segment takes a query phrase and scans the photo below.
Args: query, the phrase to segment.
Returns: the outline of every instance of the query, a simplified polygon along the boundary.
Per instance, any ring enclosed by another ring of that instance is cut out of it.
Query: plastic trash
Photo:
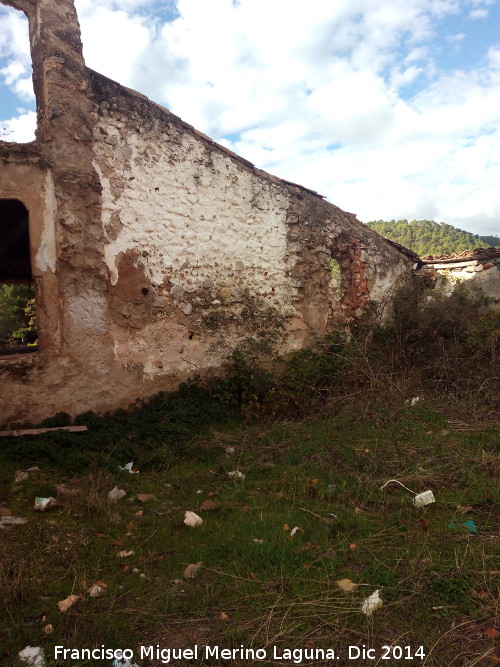
[[[130,463],[125,464],[125,466],[117,466],[119,471],[126,471],[132,474],[136,474],[140,472],[139,471],[133,469],[133,462],[128,462]]]
[[[108,494],[108,499],[111,501],[116,501],[126,496],[126,491],[119,489],[116,485]]]
[[[435,498],[432,491],[428,490],[418,494],[413,491],[399,481],[400,480],[391,479],[386,482],[381,488],[382,491],[389,485],[397,484],[406,490],[413,494],[414,498],[413,500],[415,507],[421,507],[435,502]]]
[[[81,595],[70,595],[65,599],[63,600],[58,602],[57,605],[59,609],[61,612],[65,612],[71,607],[75,604],[81,599]]]
[[[125,658],[116,658],[112,663],[112,667],[140,667],[135,663],[133,663],[129,660]]]
[[[363,613],[367,616],[371,616],[375,610],[382,606],[383,602],[379,594],[380,590],[377,590],[368,597],[363,600],[361,607]]]
[[[46,662],[44,653],[43,648],[39,647],[34,647],[28,646],[18,653],[18,656],[23,664],[29,667],[46,667]]]
[[[405,404],[410,406],[413,407],[418,403],[419,403],[421,399],[419,398],[421,397],[417,396],[415,397],[414,397],[405,401]]]
[[[203,519],[195,513],[191,511],[185,511],[183,523],[187,526],[192,527],[200,526],[203,522]]]
[[[20,517],[9,515],[11,516],[0,516],[0,529],[4,528],[8,526],[17,525],[22,525],[27,523],[27,519]]]
[[[90,596],[91,597],[98,597],[107,589],[107,585],[102,581],[98,581],[94,583],[88,588],[88,592]]]
[[[431,489],[426,491],[419,494],[415,495],[414,499],[414,503],[415,507],[422,507],[426,505],[431,504],[435,502],[435,498]]]
[[[459,525],[461,525],[465,526],[470,533],[476,535],[478,534],[478,529],[474,521],[468,521],[464,522],[460,523],[462,524],[453,523],[449,523],[448,526],[450,528],[455,528]]]
[[[242,480],[245,479],[245,475],[240,471],[239,470],[235,470],[235,471],[228,472],[228,476],[234,479],[238,479]]]
[[[42,512],[44,511],[48,511],[54,508],[58,504],[56,499],[52,497],[45,498],[43,497],[35,497],[34,510]]]

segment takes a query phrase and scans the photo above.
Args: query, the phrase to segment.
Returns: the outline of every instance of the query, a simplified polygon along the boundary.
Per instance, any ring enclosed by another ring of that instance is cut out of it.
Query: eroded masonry
[[[3,227],[2,266],[3,282],[33,282],[39,344],[37,351],[0,356],[0,422],[35,421],[61,410],[74,414],[89,410],[102,411],[130,405],[136,398],[175,388],[183,379],[215,370],[240,339],[277,326],[285,326],[284,352],[307,344],[313,333],[323,335],[332,325],[367,318],[382,323],[390,318],[393,298],[399,286],[408,280],[417,257],[386,240],[314,192],[266,173],[208,138],[159,105],[87,68],[83,60],[78,20],[71,0],[0,0],[28,15],[38,122],[36,141],[29,144],[0,143],[0,207]],[[332,278],[332,260],[339,272]]]

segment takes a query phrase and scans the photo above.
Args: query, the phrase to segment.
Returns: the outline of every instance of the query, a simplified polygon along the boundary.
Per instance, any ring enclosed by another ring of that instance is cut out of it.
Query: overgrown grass
[[[425,656],[403,662],[440,667],[495,664],[494,641],[498,634],[498,465],[500,386],[497,349],[500,342],[500,315],[483,311],[481,303],[446,303],[420,314],[417,305],[403,300],[393,328],[382,332],[368,328],[333,334],[310,349],[293,354],[285,363],[274,354],[275,335],[244,341],[229,357],[224,376],[202,385],[192,382],[170,396],[161,396],[102,417],[89,412],[73,420],[90,428],[83,435],[61,432],[3,440],[0,455],[0,504],[29,522],[0,531],[0,595],[5,610],[0,625],[0,666],[18,667],[17,653],[26,645],[44,647],[50,666],[97,665],[99,660],[55,659],[54,648],[134,648],[139,667],[162,664],[139,659],[139,645],[169,648],[204,646],[266,648],[270,659],[259,664],[293,664],[293,660],[273,660],[273,650],[331,648],[340,656],[333,661],[303,660],[307,665],[383,664],[381,646],[406,646],[414,656],[420,646]],[[432,489],[436,503],[415,509],[410,493],[400,488],[379,488],[394,477],[417,493]],[[361,611],[362,600],[378,589],[384,603],[369,619]],[[36,496],[56,496],[61,504],[51,512],[34,513],[33,504]],[[376,648],[375,660],[348,660],[348,645]],[[203,517],[203,525],[191,529],[183,524],[184,511],[195,511]],[[56,603],[71,594],[82,596],[72,608],[61,614]],[[202,648],[197,664],[251,664],[251,660],[203,660]],[[108,585],[103,596],[91,598],[87,588],[97,580]],[[46,426],[68,425],[72,419],[61,413],[42,423]],[[203,562],[194,580],[182,577],[188,564]],[[15,470],[38,466],[23,482],[14,483]],[[109,502],[108,493],[115,485],[127,492],[126,498]],[[342,592],[336,581],[348,578],[358,586],[351,593]],[[131,459],[141,471],[137,475],[117,470]],[[153,494],[157,498],[141,504],[136,494]],[[475,522],[477,534],[466,528],[467,521]],[[237,470],[246,476],[240,480],[228,474]]]
[[[345,658],[348,645],[379,647],[385,643],[424,648],[426,658],[404,663],[434,665],[491,664],[493,645],[487,634],[495,626],[498,568],[497,462],[498,432],[491,428],[455,432],[444,417],[426,406],[403,407],[388,427],[380,425],[387,413],[378,407],[378,420],[342,415],[295,422],[212,428],[155,467],[135,475],[97,467],[73,478],[59,464],[47,464],[13,489],[14,463],[2,466],[2,495],[15,514],[29,518],[28,523],[2,532],[0,589],[5,607],[0,664],[16,666],[16,654],[26,644],[44,647],[52,665],[55,645],[70,647],[131,647],[150,644],[171,647],[211,644],[268,648],[331,647]],[[437,503],[416,510],[409,493],[401,489],[379,489],[390,478],[398,478],[417,493],[432,488]],[[34,497],[56,495],[60,482],[78,490],[73,496],[58,495],[64,505],[48,513],[33,513]],[[361,613],[361,601],[378,588],[385,604],[369,619]],[[196,511],[204,518],[201,526],[192,529],[181,524],[186,510]],[[72,593],[84,597],[63,615],[55,604]],[[91,599],[86,590],[97,579],[109,587],[101,597]],[[334,582],[346,577],[359,585],[353,593],[343,593]],[[127,491],[127,498],[111,503],[106,494],[116,485]],[[195,579],[182,579],[187,564],[204,562]],[[142,504],[132,498],[138,493],[154,493],[158,499]],[[58,665],[94,665],[100,661],[65,660]],[[462,523],[474,520],[479,533],[473,536]],[[207,511],[198,509],[209,498],[218,508]],[[237,482],[227,474],[237,469],[246,477]],[[41,628],[50,622],[55,632],[46,636]],[[124,559],[116,555],[122,550],[135,552]],[[335,664],[353,664],[342,656]],[[302,530],[292,537],[295,525]]]

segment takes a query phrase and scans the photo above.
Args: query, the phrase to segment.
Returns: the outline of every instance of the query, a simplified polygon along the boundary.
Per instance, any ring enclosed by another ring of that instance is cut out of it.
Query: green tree
[[[0,286],[0,346],[9,347],[34,343],[37,337],[36,330],[34,289],[32,285],[8,285],[4,284]]]
[[[412,250],[418,255],[423,256],[428,254],[439,255],[448,255],[479,247],[500,246],[500,237],[486,236],[482,237],[456,228],[451,225],[430,220],[413,220],[409,222],[405,219],[386,221],[381,220],[368,222],[368,226],[387,238],[396,242]]]

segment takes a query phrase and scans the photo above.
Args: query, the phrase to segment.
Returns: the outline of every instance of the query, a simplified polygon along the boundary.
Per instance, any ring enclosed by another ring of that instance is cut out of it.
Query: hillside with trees
[[[447,255],[473,249],[479,247],[500,246],[500,236],[480,236],[457,228],[451,225],[430,220],[413,220],[409,222],[405,220],[377,221],[371,221],[365,224],[383,236],[412,250],[419,255],[423,256],[428,254]]]

